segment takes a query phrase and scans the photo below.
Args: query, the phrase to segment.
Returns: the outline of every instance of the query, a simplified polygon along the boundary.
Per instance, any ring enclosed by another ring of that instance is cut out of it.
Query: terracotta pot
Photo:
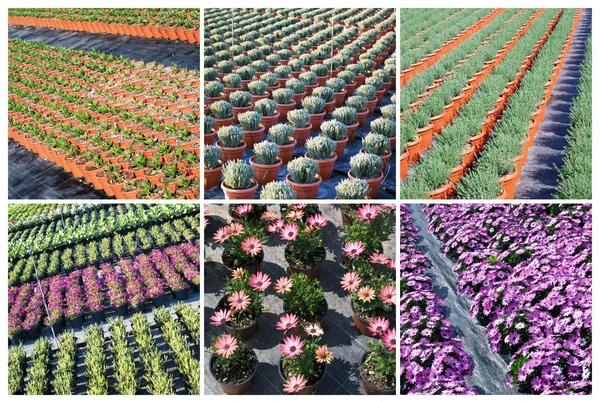
[[[254,177],[255,181],[264,186],[268,183],[276,180],[279,173],[279,170],[282,165],[282,161],[279,157],[277,158],[278,162],[272,165],[267,165],[259,164],[255,162],[256,155],[250,158],[250,164],[254,170]]]
[[[367,105],[368,115],[371,116],[373,115],[376,107],[377,101],[377,97],[376,99],[367,101]]]
[[[318,173],[324,182],[331,179],[333,172],[336,160],[337,160],[337,156],[334,152],[331,159],[321,160],[314,159],[318,164]],[[304,157],[310,158],[307,151]]]
[[[214,131],[217,132],[218,132],[219,128],[226,126],[231,126],[233,123],[234,117],[233,119],[233,116],[225,119],[215,119],[215,124]]]
[[[444,200],[446,199],[450,199],[451,197],[454,193],[454,185],[450,180],[448,183],[440,187],[439,188],[428,193],[428,198],[431,199],[440,199]]]
[[[520,178],[518,170],[517,169],[512,173],[504,176],[499,179],[499,181],[502,186],[503,191],[506,193],[506,199],[513,199],[516,188],[516,184]]]
[[[381,106],[382,102],[386,92],[386,89],[384,88],[381,89],[376,91],[376,96],[377,100],[376,102],[376,106]]]
[[[367,179],[365,180],[369,186],[371,190],[368,195],[368,197],[372,199],[376,199],[383,179],[383,172],[381,172],[379,176],[379,177],[372,179]],[[351,170],[348,172],[348,176],[350,180],[356,180],[357,178],[352,175]]]
[[[259,184],[253,179],[254,185],[248,189],[236,190],[227,188],[224,182],[221,183],[221,187],[225,195],[225,199],[234,200],[247,200],[254,199],[257,189],[258,191]]]
[[[293,99],[295,102],[295,108],[299,109],[302,108],[302,101],[306,96],[306,90],[305,92],[293,95]],[[280,118],[283,120],[287,120],[287,118]]]
[[[295,109],[296,105],[295,103],[290,103],[292,104],[278,104],[277,109],[280,115],[279,116],[279,120],[282,121],[287,121],[287,118],[288,112]]]
[[[204,144],[207,145],[213,145],[216,137],[216,133],[214,130],[209,133],[205,133],[204,136]]]
[[[345,147],[348,141],[348,137],[346,135],[344,140],[335,141],[336,145],[336,147],[335,151],[338,158],[341,159],[343,156],[345,149]]]
[[[305,144],[312,130],[312,125],[309,121],[309,123],[307,127],[299,128],[294,126],[294,133],[293,135],[297,142],[297,146],[303,147]]]
[[[243,137],[246,144],[246,150],[250,150],[254,149],[254,144],[262,141],[262,138],[265,131],[265,127],[262,125],[260,126],[262,127],[257,130],[243,130]]]
[[[326,116],[330,116],[332,113],[335,106],[335,100],[331,100],[333,101],[327,102],[325,103],[325,107],[324,109],[326,113]]]
[[[217,168],[211,169],[203,169],[204,183],[204,191],[210,191],[218,188],[221,182],[222,174],[222,166],[218,166]]]
[[[354,120],[352,124],[347,126],[346,125],[347,130],[346,135],[348,139],[351,143],[354,142],[356,135],[356,133],[359,123],[357,120]]]
[[[437,115],[430,118],[431,125],[433,126],[433,131],[438,134],[440,133],[444,125],[445,119],[445,114],[443,113],[438,115]]]
[[[244,107],[235,107],[231,108],[234,110],[232,111],[233,117],[233,123],[238,124],[239,124],[239,122],[238,115],[246,112],[251,110],[253,106],[251,105]]]
[[[434,132],[434,124],[430,124],[426,126],[417,130],[417,134],[418,134],[421,140],[419,151],[424,151],[430,148],[432,144],[432,140]]]
[[[420,153],[422,137],[418,137],[416,140],[409,143],[406,146],[409,153],[409,165],[411,165],[419,161],[420,157]]]
[[[316,182],[307,184],[293,183],[289,178],[289,173],[286,177],[286,182],[297,192],[296,199],[316,199],[317,197],[319,187],[322,182],[321,176],[317,175],[318,180]]]
[[[408,170],[409,153],[410,152],[406,151],[400,155],[400,174],[401,180],[405,180],[407,176]]]
[[[356,312],[353,305],[354,304],[351,300],[351,307],[353,314],[353,322],[355,327],[359,332],[361,335],[369,337],[373,337],[372,333],[371,332],[368,328],[370,321],[362,318]]]
[[[359,124],[358,128],[363,128],[366,122],[369,112],[368,110],[364,110],[366,111],[358,112],[357,111],[356,120]]]
[[[264,131],[268,133],[269,128],[276,124],[281,113],[277,112],[276,111],[275,115],[269,116],[262,116],[262,117],[261,121],[264,126]]]
[[[226,162],[232,160],[243,159],[244,150],[246,149],[246,144],[243,140],[241,146],[235,147],[226,147],[222,146],[222,141],[220,140],[215,144],[222,152],[221,161]]]
[[[334,94],[334,102],[335,108],[338,108],[343,106],[344,105],[344,101],[346,96],[346,92],[344,90],[343,92],[335,93]]]
[[[281,159],[283,164],[286,165],[293,157],[295,146],[296,148],[297,141],[295,138],[291,137],[294,141],[290,144],[286,145],[279,145],[279,148],[280,152],[279,156]]]
[[[309,114],[310,118],[309,123],[312,126],[311,131],[312,132],[320,131],[320,127],[322,123],[325,116],[326,112],[320,112],[322,113],[313,114]]]

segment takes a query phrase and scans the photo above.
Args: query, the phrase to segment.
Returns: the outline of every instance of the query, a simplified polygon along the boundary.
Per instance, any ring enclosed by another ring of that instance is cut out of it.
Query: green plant
[[[323,77],[328,75],[329,71],[328,67],[323,64],[315,64],[310,67],[310,72],[314,73],[317,77]]]
[[[282,65],[277,67],[273,71],[277,78],[282,79],[288,78],[289,77],[292,70],[289,66]]]
[[[266,184],[263,189],[260,196],[260,200],[292,200],[296,198],[296,192],[290,187],[288,183],[280,181],[275,181]]]
[[[256,70],[254,68],[247,66],[242,67],[236,70],[236,74],[242,79],[240,80],[246,80],[244,81],[252,80],[255,74],[256,74]]]
[[[221,149],[217,147],[212,145],[208,146],[204,145],[204,169],[213,169],[217,168],[220,164],[220,160],[222,153]]]
[[[375,77],[381,79],[382,83],[387,83],[391,81],[391,76],[390,72],[384,69],[379,69],[375,71],[374,71],[371,78]],[[378,85],[374,85],[372,82],[368,82],[369,78],[365,79],[365,83],[376,86]]]
[[[86,373],[88,380],[88,395],[106,395],[108,390],[108,381],[106,377],[106,360],[104,332],[98,324],[87,328],[86,333],[86,341],[87,351],[85,355]]]
[[[303,81],[296,79],[292,78],[286,82],[286,88],[291,89],[296,94],[301,94],[306,92],[306,87]]]
[[[293,100],[294,91],[291,89],[286,88],[282,88],[274,91],[273,90],[272,96],[274,101],[278,104],[283,104],[288,105],[295,102]]]
[[[230,97],[229,101],[233,107],[246,107],[250,105],[252,100],[251,94],[247,92],[243,91],[237,91],[231,94],[230,93]]]
[[[21,344],[17,346],[13,346],[9,348],[8,361],[8,395],[14,395],[24,390],[23,384],[24,385],[26,361],[26,353]]]
[[[332,102],[334,99],[334,91],[332,88],[328,87],[318,87],[313,90],[312,95],[312,96],[321,98],[322,99],[327,103]]]
[[[305,110],[310,114],[319,114],[324,112],[325,104],[325,100],[319,97],[315,96],[309,96],[302,99],[302,104]],[[291,112],[288,112],[288,118],[291,122],[290,116]]]
[[[32,357],[32,365],[27,374],[28,376],[28,381],[25,390],[25,394],[30,395],[44,395],[48,389],[49,381],[49,376],[51,349],[50,338],[40,338],[35,342]]]
[[[369,101],[375,100],[377,97],[376,93],[377,89],[375,86],[366,84],[359,87],[358,87],[356,91],[358,95],[359,95],[365,98]]]
[[[255,111],[248,111],[237,116],[243,131],[255,131],[260,129],[261,125],[261,121],[262,117],[261,114]]]
[[[339,93],[344,92],[344,90],[346,83],[343,79],[339,78],[331,78],[326,81],[326,85],[327,87],[332,89],[335,93]]]
[[[261,99],[254,104],[254,111],[259,113],[263,116],[274,116],[277,110],[277,103],[274,101],[270,99]]]
[[[297,72],[302,71],[302,70],[304,66],[305,65],[303,61],[299,59],[294,59],[296,60],[290,60],[288,64],[288,66],[293,70],[291,71]]]
[[[356,110],[357,113],[366,111],[367,109],[367,104],[368,100],[367,98],[363,96],[358,95],[356,96],[352,96],[347,98],[346,101],[346,106],[350,107]]]
[[[242,145],[243,134],[242,129],[237,126],[224,126],[218,129],[217,135],[223,147],[232,148],[238,147]]]
[[[225,101],[218,101],[210,104],[209,108],[213,114],[214,118],[220,120],[229,118],[233,116],[232,112],[233,112],[232,106],[229,102]]]
[[[218,97],[222,94],[224,89],[223,85],[219,82],[212,81],[212,82],[207,83],[204,87],[204,93],[206,97],[213,98]]]
[[[223,60],[218,63],[217,66],[219,73],[224,74],[228,74],[232,72],[235,67],[234,63],[228,60]]]
[[[352,125],[354,123],[357,113],[355,109],[350,107],[345,106],[335,109],[332,113],[332,118],[346,126]]]
[[[222,80],[227,88],[240,88],[242,87],[241,82],[241,77],[237,74],[233,73],[231,74],[225,75]]]
[[[311,72],[303,72],[305,73],[301,73],[298,77],[305,85],[315,85],[317,82],[317,76],[315,73]]]
[[[271,73],[265,73],[260,76],[260,81],[262,81],[266,83],[267,85],[267,87],[272,87],[276,85],[277,83],[276,79],[277,77],[275,74]]]
[[[265,140],[261,142],[254,144],[254,150],[256,154],[254,161],[259,164],[268,165],[272,165],[277,163],[280,152],[278,145],[271,142]]]
[[[221,382],[232,385],[241,383],[250,377],[254,371],[257,364],[256,356],[252,350],[247,344],[243,343],[239,340],[236,340],[238,346],[232,354],[227,357],[221,355],[217,353],[216,345],[220,338],[231,336],[227,334],[223,334],[218,337],[213,337],[211,345],[211,350],[213,353],[211,371],[216,379]]]
[[[109,327],[111,335],[110,349],[113,359],[113,375],[116,381],[115,386],[115,390],[121,395],[135,395],[137,389],[139,385],[137,369],[134,360],[132,348],[129,346],[127,330],[122,317],[118,317],[109,320]]]
[[[389,153],[391,149],[390,141],[386,136],[379,134],[371,133],[363,139],[363,147],[365,153],[374,154],[379,156],[383,156]]]
[[[358,64],[350,64],[347,66],[345,71],[349,71],[353,73],[357,76],[362,74],[364,73],[364,69],[362,65]]]
[[[380,109],[381,113],[384,118],[389,119],[395,122],[396,120],[396,108],[394,104],[384,106],[380,107]]]
[[[310,116],[308,111],[303,109],[295,110],[289,111],[287,116],[289,121],[297,128],[303,128],[307,127],[310,120]]]
[[[204,129],[204,133],[207,134],[211,133],[212,132],[214,127],[215,127],[215,121],[213,117],[206,115],[203,118]]]
[[[239,190],[251,188],[253,185],[254,172],[251,166],[245,162],[240,160],[228,161],[223,167],[224,184],[230,189]]]
[[[288,171],[290,180],[295,183],[302,184],[309,184],[318,181],[318,166],[317,162],[311,159],[304,157],[300,157],[295,159],[294,159],[288,163]]]
[[[344,124],[336,120],[330,120],[321,124],[322,134],[327,137],[335,141],[340,141],[346,139],[347,128]]]
[[[307,153],[309,158],[317,160],[326,160],[331,159],[334,153],[336,147],[336,143],[331,139],[327,137],[320,136],[308,139],[306,143]]]
[[[378,178],[381,174],[381,169],[383,168],[383,164],[380,158],[376,155],[363,153],[359,153],[351,158],[350,163],[351,173],[353,177],[360,179],[368,180]]]
[[[353,200],[364,199],[369,194],[370,190],[368,183],[364,180],[360,179],[356,180],[344,179],[335,187],[337,197],[341,200]]]
[[[396,136],[396,132],[395,121],[384,117],[381,117],[371,122],[371,132],[376,134],[380,134],[386,136],[387,138],[391,138]]]
[[[291,275],[291,279],[293,284],[290,290],[286,292],[277,294],[283,300],[285,311],[291,314],[295,314],[302,323],[317,323],[322,317],[319,315],[323,314],[324,294],[323,288],[318,280],[311,280],[304,273]],[[297,238],[295,241],[288,243],[288,247],[297,247],[293,254],[301,255],[311,253],[314,249],[314,245],[312,241],[306,242],[306,244]]]
[[[248,84],[248,88],[253,96],[261,96],[265,94],[266,92],[267,87],[267,83],[261,80],[256,80]]]
[[[354,72],[347,70],[345,70],[338,73],[337,78],[344,80],[345,84],[347,85],[352,84],[355,78],[356,78],[356,74]]]
[[[294,130],[292,126],[287,124],[278,124],[273,126],[269,129],[268,136],[268,141],[269,141],[280,146],[289,144],[293,143],[293,136]]]

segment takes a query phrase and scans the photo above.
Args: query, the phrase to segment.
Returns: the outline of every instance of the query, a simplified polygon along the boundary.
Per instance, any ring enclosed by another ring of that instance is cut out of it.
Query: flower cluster
[[[263,227],[255,222],[247,222],[245,225],[238,222],[232,222],[230,225],[219,228],[213,236],[213,240],[220,244],[225,243],[223,254],[223,260],[229,268],[234,270],[240,268],[252,270],[256,268],[262,259],[264,254],[262,249],[262,245],[266,240]]]
[[[102,292],[101,282],[98,276],[98,272],[96,268],[92,266],[87,268],[82,271],[82,277],[86,298],[86,306],[91,313],[98,312],[104,310],[104,296]]]

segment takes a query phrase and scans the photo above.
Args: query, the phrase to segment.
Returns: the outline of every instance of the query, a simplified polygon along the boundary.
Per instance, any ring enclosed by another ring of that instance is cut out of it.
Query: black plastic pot
[[[23,339],[23,335],[22,330],[11,335],[9,335],[9,340],[12,345],[18,345]]]
[[[164,305],[165,303],[165,295],[163,294],[153,299],[153,305],[156,307],[160,307]]]
[[[234,327],[227,324],[224,325],[227,332],[232,335],[238,337],[242,340],[247,340],[251,338],[257,331],[258,327],[257,318],[251,322],[248,326],[242,327]],[[217,305],[217,309],[226,308],[227,304],[227,296],[222,297]]]
[[[146,311],[146,304],[144,303],[139,303],[135,304],[131,304],[131,314],[140,313],[142,313]]]
[[[83,315],[79,315],[81,316],[74,317],[70,319],[70,323],[73,328],[79,328],[83,326],[84,318],[84,316]]]
[[[368,352],[369,351],[365,351],[361,359],[361,363],[359,367],[359,372],[361,383],[366,394],[371,395],[395,395],[397,389],[390,389],[386,390],[384,389],[380,389],[368,382],[368,381],[362,374],[362,370],[364,361]]]
[[[183,290],[178,290],[174,291],[174,298],[179,301],[183,301],[187,300],[188,296],[188,292],[187,289],[181,289]]]
[[[255,359],[256,363],[254,370],[248,379],[238,384],[230,384],[224,383],[220,381],[215,378],[213,373],[212,366],[213,366],[214,354],[210,356],[209,367],[212,378],[216,381],[220,388],[223,392],[229,395],[238,395],[247,393],[251,389],[253,385],[253,381],[257,371],[258,365],[258,360],[254,351],[252,351]]]
[[[125,304],[124,304],[120,306],[116,309],[116,314],[121,316],[125,316],[128,315],[128,306]]]
[[[326,252],[324,247],[322,247],[322,260],[318,264],[311,268],[307,269],[300,267],[294,265],[288,258],[288,247],[287,245],[284,252],[284,256],[286,260],[290,274],[297,274],[302,273],[306,275],[309,279],[313,279],[318,278],[319,273],[319,269],[321,265],[322,261],[324,261],[326,256]]]
[[[256,260],[256,264],[251,266],[247,266],[243,267],[246,271],[252,274],[257,272],[261,270],[261,265],[263,261],[264,257],[264,253],[265,252],[261,251],[260,252],[257,256]],[[230,262],[226,261],[224,257],[225,257],[225,253],[223,253],[221,257],[223,265],[231,272],[235,270],[235,269],[239,267],[235,267],[231,266]]]
[[[104,322],[105,318],[105,314],[104,310],[100,310],[102,311],[93,312],[92,315],[93,320],[97,323],[101,323]]]
[[[327,363],[323,366],[325,367],[322,374],[319,378],[315,383],[307,383],[304,389],[295,394],[302,395],[313,395],[317,393],[319,384],[324,378],[327,371]],[[278,371],[284,384],[287,380],[283,374],[282,363],[282,359],[280,356],[278,367]]]
[[[327,314],[328,310],[328,304],[326,299],[324,299],[324,306],[322,315],[319,321],[319,325],[320,325],[322,329],[324,327],[323,323],[325,322],[325,318]],[[292,330],[293,333],[298,336],[303,332],[304,328],[301,324]],[[285,303],[283,307],[285,313],[289,313],[286,308]]]

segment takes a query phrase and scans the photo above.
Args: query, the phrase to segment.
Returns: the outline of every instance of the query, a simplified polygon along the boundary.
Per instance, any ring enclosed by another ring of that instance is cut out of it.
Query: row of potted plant
[[[200,16],[200,9],[154,9],[140,8],[107,10],[103,9],[56,9],[40,8],[28,9],[14,8],[9,10],[9,24],[45,27],[66,30],[81,31],[97,33],[105,33],[152,38],[188,41],[190,43],[199,43],[200,35],[198,27]]]
[[[12,232],[20,231],[43,223],[47,223],[74,215],[79,215],[80,211],[90,211],[105,208],[103,204],[53,204],[46,203],[42,204],[10,204],[8,210],[8,227],[9,239]]]

